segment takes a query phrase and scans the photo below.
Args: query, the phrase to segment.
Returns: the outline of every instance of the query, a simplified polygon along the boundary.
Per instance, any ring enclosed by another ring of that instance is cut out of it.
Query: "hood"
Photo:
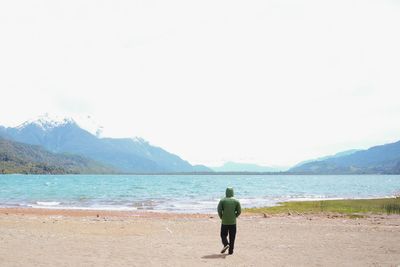
[[[234,191],[232,187],[228,187],[226,190],[226,197],[233,197],[234,195]]]

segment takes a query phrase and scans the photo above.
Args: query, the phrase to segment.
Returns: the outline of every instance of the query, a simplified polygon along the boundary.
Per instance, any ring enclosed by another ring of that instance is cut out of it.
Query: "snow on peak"
[[[17,129],[22,129],[28,126],[29,125],[35,125],[47,131],[63,125],[70,124],[76,122],[71,118],[64,118],[56,116],[51,116],[47,113],[45,113],[45,114],[38,117],[39,118],[29,120],[25,122],[18,126],[17,125]]]
[[[32,124],[37,126],[46,131],[48,131],[58,127],[70,124],[76,124],[81,128],[98,137],[100,137],[103,131],[103,127],[98,124],[93,120],[91,116],[82,116],[74,118],[50,115],[46,113],[34,119],[32,119],[27,121],[18,126],[17,125],[17,129],[22,129]]]

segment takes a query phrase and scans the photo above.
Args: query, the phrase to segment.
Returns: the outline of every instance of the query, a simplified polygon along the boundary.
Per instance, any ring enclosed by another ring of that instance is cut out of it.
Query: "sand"
[[[235,251],[233,255],[220,254],[221,245],[219,235],[220,222],[215,215],[185,215],[149,213],[45,210],[33,209],[0,209],[0,266],[226,266],[400,266],[400,216],[373,216],[368,218],[356,219],[318,215],[310,216],[277,216],[265,218],[259,215],[245,215],[238,220],[238,231]]]

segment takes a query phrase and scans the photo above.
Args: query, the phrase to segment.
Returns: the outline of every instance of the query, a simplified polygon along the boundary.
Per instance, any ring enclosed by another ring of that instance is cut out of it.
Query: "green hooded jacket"
[[[227,188],[226,191],[226,197],[220,200],[220,201],[217,208],[219,217],[222,219],[222,224],[227,225],[232,225],[236,224],[236,219],[241,213],[241,206],[239,201],[233,197],[234,193],[233,188]]]

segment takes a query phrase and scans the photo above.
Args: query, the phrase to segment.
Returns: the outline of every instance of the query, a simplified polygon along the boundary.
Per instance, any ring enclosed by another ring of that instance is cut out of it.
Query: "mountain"
[[[339,152],[333,155],[330,155],[314,159],[308,160],[303,161],[297,164],[293,167],[292,168],[298,167],[307,163],[313,162],[326,160],[327,159],[336,158],[344,156],[350,155],[356,152],[361,151],[360,149],[350,149],[352,150],[348,150],[340,152]]]
[[[277,167],[260,166],[260,165],[244,163],[231,162],[227,162],[223,165],[218,167],[212,167],[213,170],[219,172],[275,172],[284,171],[287,169],[282,167],[281,168]]]
[[[52,119],[46,115],[34,120],[26,122],[17,127],[0,128],[0,136],[20,142],[35,145],[39,145],[54,153],[70,153],[79,155],[90,158],[113,167],[121,172],[128,173],[138,172],[143,173],[166,172],[185,172],[212,171],[204,166],[193,166],[176,155],[168,152],[161,148],[151,145],[143,139],[139,138],[102,138],[97,133],[96,135],[80,127],[76,121],[72,119]]]
[[[397,142],[373,147],[366,150],[357,151],[353,153],[317,161],[310,162],[291,168],[288,172],[319,174],[400,174],[400,141]]]
[[[72,174],[89,173],[93,174],[100,173],[115,173],[115,170],[110,167],[105,166],[99,163],[81,156],[62,154],[58,154],[52,153],[38,146],[30,145],[8,140],[0,137],[0,173],[23,173],[46,174]]]

